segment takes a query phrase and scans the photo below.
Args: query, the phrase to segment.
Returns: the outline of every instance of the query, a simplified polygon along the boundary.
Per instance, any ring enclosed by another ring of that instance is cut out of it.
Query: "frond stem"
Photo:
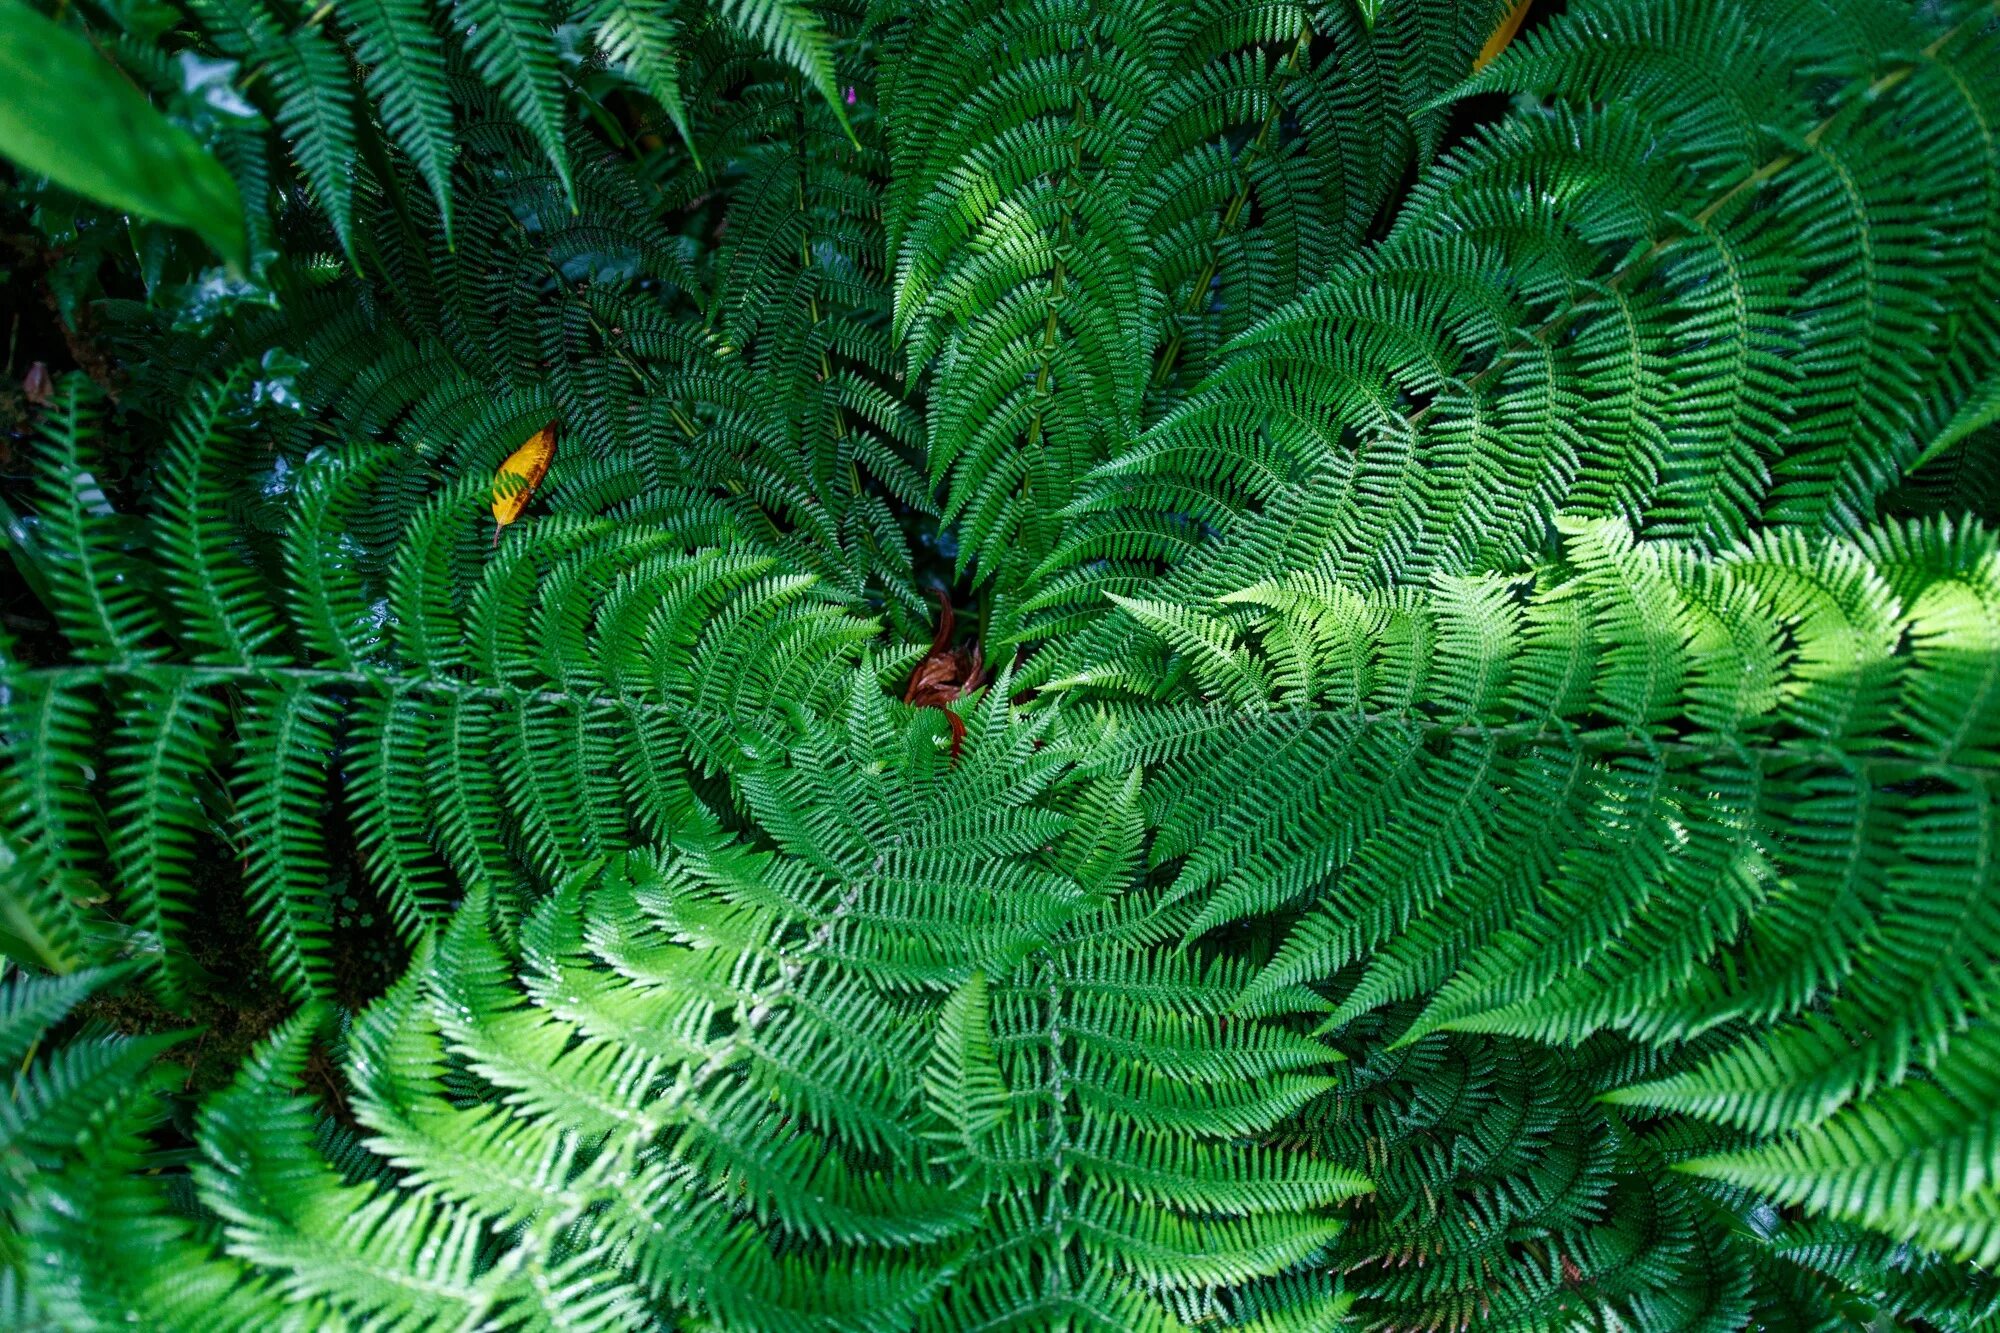
[[[178,678],[181,688],[263,681],[284,681],[309,687],[361,689],[384,695],[421,692],[507,703],[532,703],[625,709],[645,714],[721,721],[724,715],[715,709],[645,700],[631,695],[588,695],[503,685],[480,685],[450,677],[290,666],[271,663],[220,665],[164,662],[131,659],[113,663],[0,670],[0,684],[10,686],[31,681],[57,688],[85,688],[116,679]]]
[[[1404,711],[1328,710],[1274,708],[1267,715],[1329,717],[1362,729],[1379,728],[1404,729],[1423,741],[1446,739],[1477,739],[1522,746],[1556,742],[1590,752],[1657,756],[1671,754],[1709,760],[1810,760],[1858,773],[1879,773],[1897,780],[1950,775],[1982,785],[2000,786],[2000,765],[1967,758],[1923,758],[1874,750],[1850,750],[1828,743],[1772,741],[1683,740],[1651,736],[1627,727],[1607,726],[1580,729],[1544,720],[1496,725],[1422,719]],[[1219,729],[1243,720],[1237,708],[1207,704],[1204,708]]]

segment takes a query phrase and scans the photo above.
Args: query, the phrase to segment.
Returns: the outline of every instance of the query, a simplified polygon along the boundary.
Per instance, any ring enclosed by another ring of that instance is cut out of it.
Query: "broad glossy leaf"
[[[94,201],[125,212],[192,229],[238,270],[247,267],[247,242],[241,202],[236,186],[222,166],[187,132],[169,122],[126,77],[79,36],[16,0],[0,0],[0,151],[16,163]]]

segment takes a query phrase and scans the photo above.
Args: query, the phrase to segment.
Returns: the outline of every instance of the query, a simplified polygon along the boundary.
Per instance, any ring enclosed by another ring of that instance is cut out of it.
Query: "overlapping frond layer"
[[[1054,522],[1077,476],[1136,426],[1148,371],[1148,331],[1163,315],[1161,295],[1143,260],[1144,239],[1123,190],[1135,129],[1158,90],[1155,14],[1143,4],[1101,6],[1056,0],[1044,5],[973,4],[935,7],[903,35],[893,83],[882,90],[896,113],[890,127],[894,182],[885,202],[894,276],[895,329],[906,342],[910,379],[936,358],[929,404],[929,470],[948,495],[943,517],[958,524],[960,571],[973,567],[1012,590],[1055,541]]]
[[[553,417],[562,423],[562,440],[547,487],[556,506],[664,523],[704,541],[751,540],[855,607],[880,612],[913,637],[931,614],[914,580],[904,514],[933,508],[921,465],[921,415],[903,398],[889,336],[881,237],[872,199],[880,166],[871,116],[854,116],[859,148],[829,113],[771,70],[736,62],[739,119],[717,144],[731,189],[720,221],[727,242],[710,255],[662,231],[660,194],[601,148],[578,142],[572,157],[584,212],[572,216],[552,175],[532,168],[460,193],[457,244],[447,251],[436,237],[390,250],[393,282],[343,282],[302,320],[305,390],[352,437],[387,436],[470,469],[495,466],[514,444]],[[406,520],[418,496],[407,492],[387,517]]]
[[[552,171],[569,204],[582,208],[572,175],[573,102],[601,115],[612,94],[645,96],[652,112],[691,145],[695,137],[683,84],[688,57],[716,41],[763,54],[805,76],[833,118],[845,123],[832,71],[832,36],[808,6],[771,0],[643,6],[620,0],[594,0],[566,11],[523,0],[344,0],[313,12],[260,0],[186,0],[190,15],[217,51],[266,79],[266,88],[246,89],[267,111],[350,263],[365,266],[357,213],[368,190],[390,187],[387,144],[393,144],[433,199],[447,239],[454,235],[455,161],[482,148],[478,127],[463,122],[485,96],[496,98]],[[159,16],[117,13],[113,21],[142,39],[157,35]],[[216,104],[235,115],[254,116],[251,101]],[[611,75],[610,83],[584,76],[594,67]]]
[[[2000,365],[1994,296],[2000,276],[2000,146],[1988,130],[2000,109],[2000,52],[1983,4],[1607,2],[1573,8],[1516,43],[1461,91],[1513,93],[1517,109],[1425,172],[1383,243],[1335,264],[1325,281],[1233,339],[1201,386],[1079,489],[1074,522],[1098,535],[1086,550],[1145,549],[1177,566],[1175,589],[1212,596],[1294,568],[1325,566],[1359,588],[1516,566],[1544,549],[1547,517],[1559,510],[1625,518],[1653,534],[1724,546],[1763,522],[1855,532]],[[1183,531],[1172,547],[1152,534]]]
[[[1525,578],[1437,576],[1428,591],[1358,592],[1325,575],[1296,574],[1201,605],[1129,600],[1124,610],[1171,649],[1173,668],[1155,677],[1107,668],[1097,685],[1149,686],[1163,701],[1116,710],[1104,764],[1158,764],[1148,791],[1156,862],[1172,865],[1176,893],[1203,903],[1197,933],[1256,911],[1298,914],[1245,1004],[1310,981],[1335,988],[1331,1029],[1387,1006],[1403,1006],[1402,1043],[1449,1029],[1574,1044],[1601,1032],[1690,1045],[1690,1068],[1616,1094],[1619,1101],[1696,1114],[1766,1136],[1817,1123],[1856,1097],[1973,1064],[1996,970],[1995,775],[2000,757],[2000,551],[1990,530],[1938,522],[1866,529],[1849,540],[1769,532],[1709,559],[1678,543],[1640,543],[1616,520],[1569,520],[1562,559]],[[1954,1200],[1986,1187],[1983,1148],[1937,1188]],[[1970,1087],[1945,1100],[1965,1115],[1989,1116],[1991,1103]],[[1902,1218],[1890,1205],[1854,1205],[1861,1220]],[[1973,1226],[1955,1249],[1981,1253],[1991,1234]]]
[[[306,1005],[201,1115],[193,1226],[137,1168],[165,1112],[143,1081],[16,1212],[29,1270],[51,1274],[42,1305],[83,1326],[143,1316],[188,1329],[505,1322],[529,1327],[624,1328],[683,1313],[747,1327],[958,1328],[977,1321],[1164,1329],[1253,1323],[1266,1304],[1330,1319],[1346,1299],[1324,1273],[1338,1203],[1366,1186],[1359,1174],[1261,1141],[1328,1084],[1329,1050],[1294,1022],[1236,1013],[1251,965],[1165,949],[1191,926],[1191,908],[1147,877],[1138,771],[1084,781],[1053,715],[1027,722],[997,692],[963,709],[966,738],[884,690],[910,658],[856,660],[878,628],[749,540],[697,548],[642,510],[601,516],[550,477],[549,512],[490,536],[485,469],[433,487],[388,445],[314,455],[293,474],[277,575],[229,513],[232,380],[195,395],[161,479],[184,529],[150,546],[178,614],[103,602],[137,570],[87,472],[96,429],[82,379],[70,378],[45,458],[53,569],[79,663],[8,670],[10,765],[27,855],[72,861],[77,884],[107,883],[163,997],[181,1000],[196,851],[226,835],[275,977]],[[415,958],[409,973],[340,1040],[357,1138],[323,1119],[303,1072],[342,992],[329,966],[329,815],[338,807]],[[385,497],[409,514],[379,552],[357,540],[352,519]],[[157,1272],[120,1250],[114,1226],[150,1235]],[[116,800],[113,855],[90,841],[102,801]],[[78,726],[88,716],[116,717],[107,737]],[[1298,989],[1292,1013],[1323,1007]]]
[[[1712,1155],[1743,1146],[1739,1132],[1602,1104],[1602,1093],[1661,1071],[1677,1057],[1602,1034],[1570,1048],[1471,1033],[1435,1033],[1408,1043],[1396,1040],[1421,1003],[1388,1005],[1347,1025],[1336,1041],[1351,1055],[1335,1092],[1300,1117],[1310,1143],[1337,1160],[1368,1161],[1377,1187],[1341,1243],[1346,1278],[1363,1321],[1391,1326],[1563,1331],[1597,1322],[1687,1328],[1849,1331],[1861,1314],[1899,1326],[1978,1330],[2000,1310],[2000,1282],[1913,1244],[1847,1223],[1803,1219],[1773,1204],[1769,1192],[1687,1174],[1684,1165],[1706,1172]]]
[[[1415,19],[1406,4],[1378,38],[1353,5],[1203,3],[1185,7],[1057,2],[931,6],[899,26],[885,85],[892,180],[885,199],[896,317],[912,381],[927,373],[929,466],[958,532],[958,570],[996,583],[1007,618],[990,632],[1001,645],[1058,633],[1102,587],[1125,583],[1147,559],[1185,543],[1164,530],[1078,545],[1065,517],[1089,468],[1115,454],[1207,371],[1220,344],[1317,282],[1326,263],[1355,249],[1413,156],[1436,141],[1419,110],[1441,52],[1471,58],[1488,4]],[[1051,587],[1051,574],[1095,560],[1111,566]]]
[[[517,908],[543,886],[673,826],[677,793],[675,729],[715,712],[750,720],[788,700],[808,700],[827,662],[850,656],[875,629],[818,592],[811,576],[778,573],[772,556],[742,543],[696,547],[663,525],[569,510],[517,531],[489,552],[484,472],[434,490],[385,449],[311,458],[299,476],[283,560],[291,579],[274,584],[256,567],[228,510],[233,489],[218,480],[234,446],[213,424],[232,387],[217,383],[192,403],[165,466],[152,555],[179,611],[172,630],[141,594],[138,553],[120,547],[121,523],[90,479],[90,393],[75,377],[47,437],[44,474],[52,517],[41,541],[77,664],[8,672],[7,723],[19,847],[71,878],[111,890],[127,924],[146,931],[163,995],[180,995],[187,952],[179,943],[200,855],[216,855],[218,834],[247,871],[247,896],[278,979],[295,995],[330,995],[325,808],[339,799],[351,815],[379,896],[412,942],[471,886]],[[416,504],[386,560],[357,543],[345,519],[384,494]]]
[[[1343,1244],[1347,1280],[1368,1320],[1396,1328],[1569,1329],[1606,1317],[1641,1325],[1691,1328],[1794,1327],[1752,1324],[1753,1300],[1776,1287],[1755,1270],[1775,1266],[1746,1223],[1743,1201],[1706,1196],[1697,1183],[1666,1169],[1668,1146],[1592,1100],[1599,1083],[1633,1058],[1615,1042],[1597,1039],[1577,1051],[1458,1033],[1439,1033],[1403,1045],[1388,1040],[1415,1012],[1401,1004],[1350,1024],[1339,1043],[1352,1053],[1335,1094],[1311,1106],[1302,1119],[1311,1141],[1336,1159],[1374,1161],[1377,1187]]]
[[[245,1265],[207,1252],[184,1217],[176,1216],[157,1172],[144,1171],[150,1152],[145,1136],[165,1118],[160,1095],[174,1080],[156,1058],[185,1033],[134,1038],[87,1030],[59,1043],[47,1042],[53,1028],[80,1002],[115,980],[115,970],[85,968],[50,977],[11,974],[0,985],[6,1057],[16,1069],[12,1096],[0,1112],[0,1159],[9,1226],[0,1226],[0,1246],[11,1267],[36,1260],[32,1294],[20,1293],[12,1310],[22,1327],[94,1327],[96,1311],[118,1304],[143,1314],[157,1327],[248,1329],[278,1308],[267,1285]],[[130,1263],[133,1254],[147,1255],[145,1264]]]
[[[166,1218],[156,1186],[132,1173],[139,1135],[159,1111],[137,1103],[55,1181],[24,1231],[29,1263],[63,1275],[51,1300],[97,1324],[162,1309],[165,1327],[498,1324],[538,1328],[624,1328],[682,1316],[756,1328],[1249,1327],[1276,1281],[1297,1317],[1331,1320],[1347,1302],[1318,1271],[1339,1228],[1330,1208],[1366,1186],[1358,1174],[1256,1141],[1329,1085],[1326,1048],[1294,1027],[1233,1012],[1251,969],[1160,950],[1188,921],[1145,884],[1137,775],[1082,784],[1048,724],[1015,723],[999,701],[980,706],[956,763],[939,724],[888,699],[866,669],[852,670],[814,723],[713,729],[701,752],[727,771],[748,838],[690,799],[667,843],[570,876],[520,924],[518,961],[483,888],[419,946],[410,972],[343,1037],[356,1135],[324,1126],[303,1077],[309,1047],[328,1014],[315,1003],[285,1025],[201,1117],[196,1199],[220,1224],[206,1237]],[[207,1325],[153,1301],[178,1278],[255,1273]],[[113,1224],[157,1231],[157,1251],[117,1253]]]

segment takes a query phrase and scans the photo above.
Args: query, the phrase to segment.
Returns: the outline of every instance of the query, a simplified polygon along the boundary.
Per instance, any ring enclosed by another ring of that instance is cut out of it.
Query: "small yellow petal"
[[[523,513],[549,468],[555,452],[559,422],[552,421],[540,429],[506,459],[495,474],[491,508],[497,527],[510,525]]]

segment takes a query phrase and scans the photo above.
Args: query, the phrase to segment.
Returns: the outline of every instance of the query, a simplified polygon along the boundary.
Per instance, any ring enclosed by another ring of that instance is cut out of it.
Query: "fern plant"
[[[1982,0],[1471,0],[932,3],[687,6],[86,9],[70,14],[234,171],[261,257],[251,283],[170,294],[153,232],[98,240],[102,360],[51,385],[9,541],[34,605],[0,659],[5,808],[1,1051],[20,1071],[0,1131],[8,1318],[62,1328],[1421,1329],[1990,1329],[1998,1319],[2000,848],[2000,11]],[[224,987],[206,940],[240,915],[281,998],[249,1050],[203,1056]],[[521,490],[501,460],[553,421],[554,463]]]
[[[365,496],[366,453],[306,470],[285,555],[294,631],[318,661],[297,667],[267,651],[279,625],[250,578],[223,579],[224,543],[185,609],[202,661],[163,662],[137,603],[65,620],[91,666],[15,672],[32,718],[61,717],[31,771],[75,793],[83,700],[97,690],[157,690],[125,708],[111,753],[148,761],[104,776],[113,793],[202,770],[220,727],[186,724],[232,704],[248,890],[275,972],[308,1003],[201,1113],[194,1198],[218,1220],[220,1243],[175,1222],[156,1187],[117,1179],[162,1111],[137,1092],[72,1169],[27,1199],[21,1239],[54,1319],[88,1325],[154,1316],[227,1327],[339,1323],[616,1326],[663,1306],[757,1327],[893,1327],[1078,1317],[1123,1327],[1250,1315],[1271,1298],[1328,1314],[1344,1304],[1332,1281],[1294,1272],[1339,1230],[1326,1208],[1362,1185],[1350,1170],[1254,1143],[1326,1085],[1323,1049],[1306,1034],[1231,1012],[1250,974],[1240,961],[1158,953],[1190,917],[1140,878],[1140,774],[1084,781],[1053,717],[1019,726],[997,694],[980,705],[959,763],[940,724],[888,699],[880,662],[851,660],[871,631],[751,550],[680,551],[665,529],[550,520],[514,537],[453,606],[454,546],[478,549],[462,485],[446,487],[400,535],[386,583],[394,645],[362,638],[370,602],[353,564],[307,544]],[[314,1032],[327,1028],[323,856],[316,833],[338,699],[353,829],[415,952],[404,979],[341,1037],[358,1135],[325,1139],[298,1087]],[[185,864],[121,855],[113,879],[164,990],[177,996]],[[25,791],[29,853],[88,879],[79,830]],[[192,842],[196,818],[152,795],[111,812],[149,847]],[[47,467],[78,485],[74,380]],[[129,1224],[158,1234],[159,1271],[135,1269],[119,1238]],[[187,1268],[237,1273],[228,1299],[181,1289]],[[53,586],[78,591],[117,580],[55,568]],[[524,916],[524,881],[559,885]],[[182,462],[216,471],[205,436]],[[74,912],[73,893],[43,904],[57,922]],[[186,552],[162,545],[170,586]],[[85,530],[75,550],[106,558]]]

